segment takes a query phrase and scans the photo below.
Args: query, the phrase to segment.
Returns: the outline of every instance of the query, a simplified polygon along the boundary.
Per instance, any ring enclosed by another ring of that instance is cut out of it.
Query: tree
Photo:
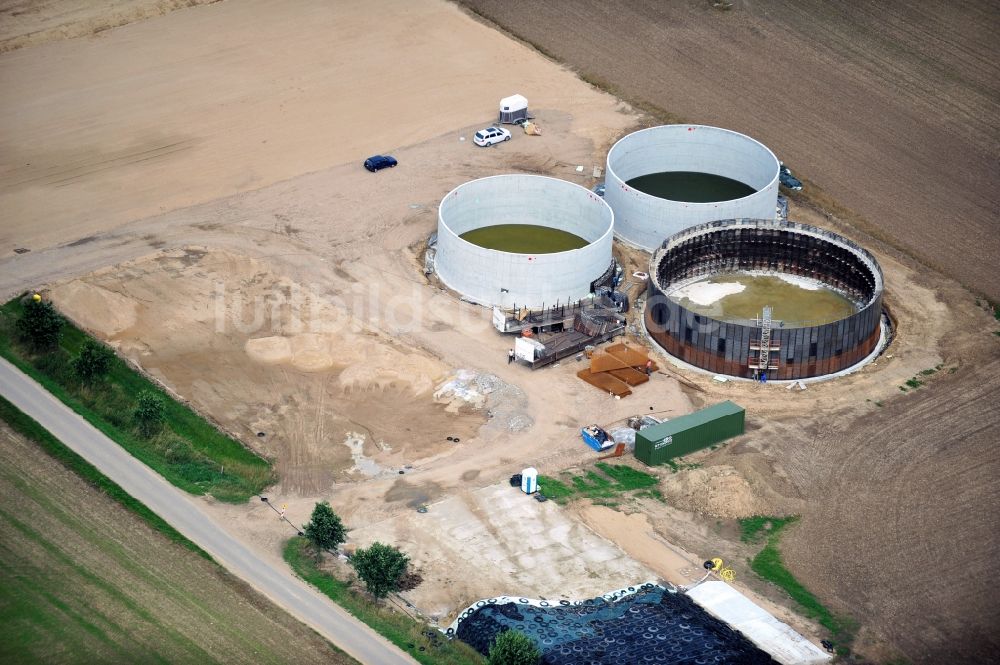
[[[34,351],[38,352],[51,350],[57,346],[60,340],[64,319],[50,302],[37,299],[29,299],[24,302],[23,313],[15,324],[18,337]]]
[[[409,562],[409,557],[396,548],[391,546],[375,542],[369,548],[357,550],[350,560],[358,576],[365,584],[369,592],[377,598],[385,597],[388,593],[399,589],[399,582]]]
[[[79,356],[72,361],[72,365],[77,375],[83,382],[88,383],[103,377],[108,373],[114,354],[108,347],[93,340],[89,339],[84,342]]]
[[[505,630],[498,635],[490,646],[487,661],[488,665],[538,665],[541,654],[531,639],[521,632],[512,630]]]
[[[134,419],[142,435],[148,438],[157,432],[162,425],[165,413],[165,406],[162,399],[155,392],[144,390],[138,394],[136,408],[134,412]]]
[[[327,501],[323,501],[316,504],[311,517],[311,521],[305,525],[304,530],[305,535],[318,550],[327,549],[334,549],[346,540],[346,529],[338,515],[334,512]]]

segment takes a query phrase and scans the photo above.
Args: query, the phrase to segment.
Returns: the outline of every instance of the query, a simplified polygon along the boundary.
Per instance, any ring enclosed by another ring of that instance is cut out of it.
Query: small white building
[[[502,99],[501,98],[499,110],[499,123],[511,124],[528,119],[528,100],[520,94],[516,94]]]

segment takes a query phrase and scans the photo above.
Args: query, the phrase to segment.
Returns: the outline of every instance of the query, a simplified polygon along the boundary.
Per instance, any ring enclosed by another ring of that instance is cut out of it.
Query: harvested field
[[[870,639],[895,645],[913,661],[930,663],[987,662],[1000,650],[1000,600],[989,582],[1000,570],[996,554],[1000,551],[1000,448],[1000,420],[995,412],[1000,401],[1000,353],[990,360],[955,374],[945,374],[915,394],[904,396],[865,418],[839,425],[834,417],[821,422],[811,446],[814,468],[827,470],[804,479],[811,500],[801,523],[783,536],[782,548],[792,572],[825,600],[854,613],[863,625],[877,627]],[[816,544],[821,542],[825,555],[818,556]]]
[[[1000,286],[995,278],[996,257],[1000,255],[1000,234],[996,233],[1000,196],[1000,48],[995,36],[1000,28],[1000,3],[971,1],[860,5],[812,0],[736,0],[729,11],[716,10],[708,1],[666,2],[639,0],[627,3],[564,0],[542,3],[501,0],[460,0],[465,5],[580,72],[584,78],[609,87],[640,104],[654,105],[690,122],[717,125],[745,133],[765,143],[799,174],[813,183],[866,220],[865,229],[1000,302]]]
[[[0,571],[0,611],[4,618],[0,638],[0,660],[7,662],[72,663],[155,662],[223,663],[272,662],[350,663],[354,661],[216,565],[168,538],[91,486],[0,421],[0,494],[5,498],[0,513],[0,551],[5,562]]]
[[[744,561],[756,551],[741,544],[730,519],[759,514],[799,514],[801,519],[785,531],[780,542],[789,570],[837,614],[860,622],[854,649],[877,661],[903,656],[915,663],[983,662],[998,646],[993,628],[1000,619],[1000,600],[971,568],[989,577],[995,572],[1000,522],[1000,457],[995,444],[1000,436],[996,405],[999,393],[1000,345],[990,331],[997,325],[966,291],[947,281],[917,275],[890,258],[879,256],[887,282],[887,302],[898,326],[896,340],[875,364],[851,376],[810,386],[805,392],[747,383],[717,384],[704,378],[698,400],[708,404],[727,398],[748,406],[747,434],[721,448],[685,459],[701,466],[667,476],[662,487],[670,507],[647,506],[656,529],[691,551],[716,551],[728,561]],[[747,565],[736,564],[738,579],[779,602],[784,595],[755,580]],[[691,521],[676,508],[709,516]],[[906,384],[915,376],[923,384],[914,390]]]

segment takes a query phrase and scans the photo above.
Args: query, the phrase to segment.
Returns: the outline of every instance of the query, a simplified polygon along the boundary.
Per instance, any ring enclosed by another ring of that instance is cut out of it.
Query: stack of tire
[[[771,657],[726,624],[710,616],[685,595],[648,585],[635,593],[612,603],[599,598],[574,605],[564,601],[531,605],[527,599],[503,603],[483,601],[483,605],[472,610],[458,625],[457,636],[485,655],[491,643],[499,633],[509,629],[520,631],[533,640],[541,652],[543,665],[613,664],[722,663],[775,664]]]

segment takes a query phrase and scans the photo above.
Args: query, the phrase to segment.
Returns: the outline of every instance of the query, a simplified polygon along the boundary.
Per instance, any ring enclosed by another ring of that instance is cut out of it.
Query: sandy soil
[[[1000,3],[971,1],[860,5],[819,0],[736,0],[729,11],[717,11],[707,1],[667,2],[641,0],[625,3],[568,0],[540,3],[499,0],[462,0],[462,4],[475,9],[592,79],[611,86],[630,99],[653,104],[689,121],[722,126],[750,134],[772,148],[794,171],[821,186],[841,204],[856,211],[881,236],[998,302],[1000,291],[994,268],[1000,249],[996,215],[1000,207],[1000,76],[1000,50],[995,36],[1000,26]]]
[[[0,648],[6,662],[272,662],[355,663],[311,630],[211,562],[174,543],[44,453],[0,422],[0,490],[4,499],[0,520],[5,565],[0,569],[5,609],[4,643]],[[30,645],[28,652],[11,653],[11,644]]]
[[[7,212],[0,233],[0,252],[7,256],[15,247],[37,248],[87,237],[139,218],[254,189],[302,174],[413,145],[445,132],[496,120],[499,98],[520,90],[536,109],[614,109],[618,102],[574,84],[566,72],[444,3],[385,0],[373,6],[307,0],[293,4],[248,0],[190,8],[101,33],[100,38],[51,42],[0,56],[0,206]],[[595,134],[612,130],[594,115],[586,129]]]
[[[180,9],[215,2],[219,0],[105,0],[99,4],[86,0],[1,0],[0,5],[0,53],[37,45],[51,41],[84,37],[95,37],[108,30]]]
[[[996,441],[997,325],[959,285],[830,217],[793,205],[792,217],[840,231],[874,248],[886,273],[886,300],[898,327],[888,354],[856,375],[799,391],[732,382],[724,385],[668,364],[633,396],[617,402],[576,379],[573,360],[536,373],[505,363],[509,341],[489,329],[489,312],[459,301],[426,281],[420,271],[421,243],[435,226],[435,205],[448,190],[466,179],[510,171],[545,173],[591,186],[590,165],[601,164],[608,145],[638,122],[621,103],[582,84],[566,71],[441,2],[379,4],[411,22],[368,21],[372,8],[247,2],[197,7],[103,33],[100,39],[54,42],[0,56],[0,74],[19,94],[4,99],[2,155],[31,154],[6,161],[0,184],[8,221],[0,231],[0,294],[46,284],[61,307],[246,442],[277,459],[283,481],[271,494],[300,525],[317,499],[328,499],[353,529],[399,535],[419,504],[453,505],[530,464],[547,473],[586,466],[594,457],[577,436],[582,423],[610,424],[641,411],[675,415],[728,398],[749,407],[748,435],[694,459],[702,468],[660,473],[667,505],[649,501],[627,507],[629,534],[602,510],[572,507],[587,525],[642,563],[670,552],[695,561],[718,554],[735,565],[740,590],[788,603],[749,572],[734,518],[759,513],[795,513],[803,517],[786,535],[790,568],[829,605],[862,621],[861,652],[929,662],[958,642],[967,661],[990,649],[998,604],[982,582],[995,568],[997,455],[982,442]],[[470,132],[493,118],[497,96],[516,90],[527,95],[546,133],[482,151],[469,145]],[[428,535],[409,534],[426,565],[426,599],[437,614],[502,590],[494,577],[449,585],[448,567],[431,561]],[[259,504],[211,507],[275,561],[289,529]],[[496,390],[475,405],[435,401],[434,390],[460,370],[487,377]],[[376,54],[372,66],[356,67],[357,41],[329,36],[364,26],[371,38],[405,48],[407,81],[393,67],[400,53]],[[359,157],[389,147],[401,166],[373,177],[357,165]],[[178,31],[207,37],[223,22],[231,29],[190,56],[171,40]],[[130,153],[153,131],[178,152]],[[908,378],[940,366],[915,395],[898,390]],[[618,249],[628,272],[647,269],[645,255]],[[679,558],[673,565],[648,566],[668,580],[687,576]],[[434,104],[434,123],[414,122],[414,112]],[[491,518],[471,512],[470,528],[493,529]],[[554,573],[577,583],[571,557]],[[981,561],[981,576],[946,561]],[[819,635],[805,621],[777,613],[809,635]],[[472,75],[498,63],[495,82]],[[798,149],[756,134],[789,156]],[[75,154],[81,168],[62,172]],[[80,99],[72,113],[59,100]]]

